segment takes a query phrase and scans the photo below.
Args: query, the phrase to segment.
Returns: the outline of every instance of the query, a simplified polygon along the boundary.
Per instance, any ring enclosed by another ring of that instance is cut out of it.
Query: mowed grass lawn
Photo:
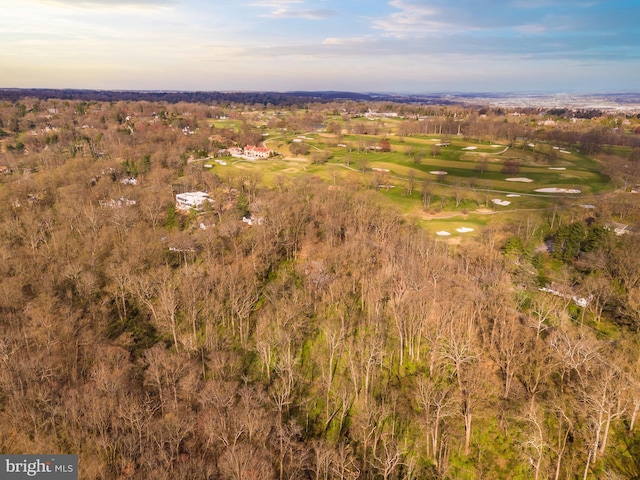
[[[364,162],[371,167],[389,169],[394,175],[408,175],[411,171],[422,178],[428,177],[430,171],[442,170],[448,173],[445,181],[452,184],[471,183],[498,190],[531,193],[537,188],[550,187],[579,189],[585,194],[598,193],[608,189],[608,178],[599,173],[599,165],[597,161],[575,152],[567,154],[556,151],[552,160],[540,161],[546,157],[540,151],[552,152],[552,146],[538,147],[538,153],[529,148],[508,148],[503,145],[466,142],[456,138],[449,146],[441,147],[439,154],[433,157],[430,148],[442,139],[434,137],[408,137],[402,141],[389,137],[392,148],[391,152],[365,152],[349,151],[348,148],[331,146],[327,142],[327,138],[320,137],[313,140],[308,140],[308,144],[332,152],[334,162],[343,162],[348,158],[349,162],[356,167]],[[349,135],[342,138],[341,142],[354,148],[367,142],[372,145],[383,137]],[[504,161],[509,160],[516,160],[521,164],[518,173],[506,174],[502,172]],[[523,178],[532,179],[532,183],[516,182],[507,182],[506,178]],[[406,153],[422,152],[419,165],[414,162],[414,156]],[[477,150],[463,150],[470,146],[477,147]],[[478,171],[482,164],[484,171]],[[566,170],[555,170],[562,167]]]
[[[569,154],[556,152],[548,145],[538,145],[535,150],[525,147],[507,149],[505,145],[466,142],[457,137],[450,141],[452,145],[440,147],[438,154],[433,157],[431,147],[442,140],[437,136],[407,137],[401,139],[393,136],[387,137],[391,145],[391,152],[365,151],[363,146],[377,145],[383,136],[360,135],[347,135],[336,138],[329,134],[308,133],[299,135],[310,148],[307,156],[290,156],[285,138],[273,139],[284,155],[265,160],[250,161],[228,158],[226,167],[215,163],[212,171],[223,176],[229,171],[258,173],[263,184],[274,186],[279,176],[293,177],[312,174],[330,182],[359,182],[363,187],[374,188],[392,204],[427,227],[429,231],[448,231],[453,238],[475,235],[488,223],[513,211],[550,208],[558,196],[576,204],[590,195],[610,189],[607,177],[599,173],[599,165],[597,161],[573,151]],[[582,195],[537,194],[535,190],[545,187],[581,189]],[[331,159],[326,164],[312,164],[311,153],[318,150],[331,152]],[[507,174],[502,171],[506,159],[519,160],[520,166],[518,173]],[[421,194],[423,188],[429,189],[431,199],[429,207],[425,212]],[[506,178],[528,178],[533,182],[506,181]],[[511,202],[504,206],[493,204],[493,199]],[[413,191],[411,195],[406,194],[411,178],[413,178]],[[474,228],[473,232],[458,232],[457,228]],[[442,177],[429,172],[444,171],[448,174]],[[414,161],[416,151],[420,154],[419,164]],[[476,150],[464,150],[469,146],[476,146]],[[490,213],[506,212],[498,217]],[[441,218],[449,214],[457,216],[451,218]],[[232,122],[224,122],[229,129]],[[478,209],[484,213],[475,214]]]
[[[502,164],[488,163],[485,171],[477,171],[475,162],[455,160],[447,160],[437,157],[424,158],[419,165],[405,155],[392,153],[353,153],[349,155],[350,164],[355,168],[360,168],[364,161],[368,170],[375,168],[389,170],[390,175],[402,177],[407,177],[413,173],[416,180],[428,179],[434,181],[439,181],[439,176],[429,172],[442,171],[448,172],[443,182],[453,185],[475,185],[497,190],[520,193],[533,193],[536,188],[548,187],[577,188],[586,194],[599,192],[607,186],[606,178],[592,171],[567,169],[562,171],[551,170],[547,167],[522,167],[518,173],[506,174],[502,172]],[[528,178],[533,182],[506,181],[507,178]],[[340,157],[334,158],[333,162],[339,163]]]

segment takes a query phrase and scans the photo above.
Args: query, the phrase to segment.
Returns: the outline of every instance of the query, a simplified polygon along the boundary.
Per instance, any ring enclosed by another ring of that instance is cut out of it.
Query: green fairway
[[[213,170],[220,175],[227,168],[239,172],[255,172],[266,185],[273,185],[282,176],[314,175],[336,185],[342,182],[357,183],[363,188],[375,189],[390,202],[416,218],[431,231],[449,231],[451,238],[473,235],[483,228],[495,213],[549,208],[557,201],[579,204],[582,198],[607,191],[610,187],[606,176],[602,175],[597,161],[575,151],[559,150],[548,144],[537,144],[534,149],[524,145],[509,147],[503,144],[465,141],[462,137],[430,135],[400,137],[392,133],[398,122],[390,120],[384,122],[387,135],[366,135],[317,132],[298,133],[266,130],[265,144],[280,154],[268,160],[250,161],[231,159],[227,166],[215,165]],[[308,145],[308,155],[291,155],[289,147],[294,141]],[[543,193],[535,192],[541,188],[580,190],[581,194]],[[236,120],[213,121],[216,128],[239,128]],[[324,152],[331,157],[327,163],[312,163],[313,152]],[[381,151],[380,143],[386,139],[389,151]],[[444,215],[465,215],[464,220],[459,217],[444,219]],[[457,232],[459,228],[473,228],[473,232]],[[344,124],[337,116],[332,122]],[[473,214],[483,210],[482,216]],[[426,199],[421,194],[428,191]]]

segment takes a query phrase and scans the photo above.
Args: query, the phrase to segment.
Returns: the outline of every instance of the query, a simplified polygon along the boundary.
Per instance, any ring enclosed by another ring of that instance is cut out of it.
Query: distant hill
[[[138,101],[142,100],[174,103],[181,102],[223,103],[266,104],[287,106],[307,103],[328,102],[339,100],[368,101],[390,101],[402,103],[419,103],[442,104],[456,103],[442,95],[403,95],[330,91],[258,92],[225,92],[203,91],[117,91],[73,89],[22,89],[6,88],[0,90],[0,99],[16,101],[22,98],[37,98],[45,100],[51,98],[66,100],[101,101]]]
[[[374,102],[387,102],[428,105],[444,105],[489,106],[507,108],[524,107],[544,109],[555,108],[568,108],[574,110],[608,112],[624,112],[628,114],[638,114],[640,110],[640,93],[628,92],[583,94],[500,92],[468,92],[415,94],[409,93],[368,93],[333,91],[293,91],[289,92],[251,91],[223,92],[212,91],[112,90],[64,89],[38,89],[0,88],[0,99],[14,102],[23,98],[54,99],[90,101],[140,101],[178,103],[177,102],[257,105],[292,106],[302,107],[310,103],[327,103],[335,101]]]

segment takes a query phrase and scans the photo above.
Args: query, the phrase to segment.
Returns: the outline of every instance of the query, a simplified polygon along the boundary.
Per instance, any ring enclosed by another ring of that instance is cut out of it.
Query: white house
[[[193,209],[200,211],[205,203],[212,203],[211,199],[207,193],[199,191],[194,192],[187,192],[176,195],[176,208],[181,211],[185,211],[187,212]]]
[[[242,221],[250,226],[252,226],[255,224],[259,225],[263,225],[264,219],[260,217],[259,218],[253,217],[252,215],[248,217],[246,217],[246,216],[242,218]]]

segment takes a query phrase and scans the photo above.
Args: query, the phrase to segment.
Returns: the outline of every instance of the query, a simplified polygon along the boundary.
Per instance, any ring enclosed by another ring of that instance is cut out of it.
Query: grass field
[[[470,142],[456,136],[443,139],[436,135],[407,137],[366,135],[335,135],[317,132],[295,135],[289,132],[267,131],[266,144],[280,154],[268,160],[249,161],[233,159],[227,166],[215,165],[212,169],[220,174],[225,169],[257,172],[265,185],[274,185],[278,176],[315,175],[329,182],[358,182],[363,186],[376,190],[408,215],[413,216],[431,232],[446,231],[451,233],[451,238],[475,235],[494,218],[496,213],[550,208],[558,202],[573,204],[591,203],[590,196],[610,190],[608,178],[600,173],[600,166],[597,161],[574,151],[561,150],[549,144],[539,144],[532,148],[526,145],[517,145],[513,148],[497,143]],[[309,146],[309,154],[305,156],[293,156],[287,146],[295,137]],[[535,193],[535,189],[552,187],[582,191],[579,195]],[[311,154],[315,151],[329,152],[332,156],[326,164],[311,163]],[[388,140],[392,150],[387,152],[376,151],[375,147],[384,137]],[[508,160],[518,162],[517,171],[503,172],[504,164]],[[234,121],[215,122],[216,127],[235,128]],[[429,191],[429,207],[425,208],[421,193],[424,189]],[[394,121],[384,121],[387,128],[393,128]],[[442,171],[447,173],[444,177],[429,172]],[[459,233],[459,228],[468,228],[474,231]],[[437,147],[434,152],[434,145],[447,142],[446,146]],[[493,199],[501,201],[504,205],[494,204]],[[509,177],[521,181],[508,181]]]

